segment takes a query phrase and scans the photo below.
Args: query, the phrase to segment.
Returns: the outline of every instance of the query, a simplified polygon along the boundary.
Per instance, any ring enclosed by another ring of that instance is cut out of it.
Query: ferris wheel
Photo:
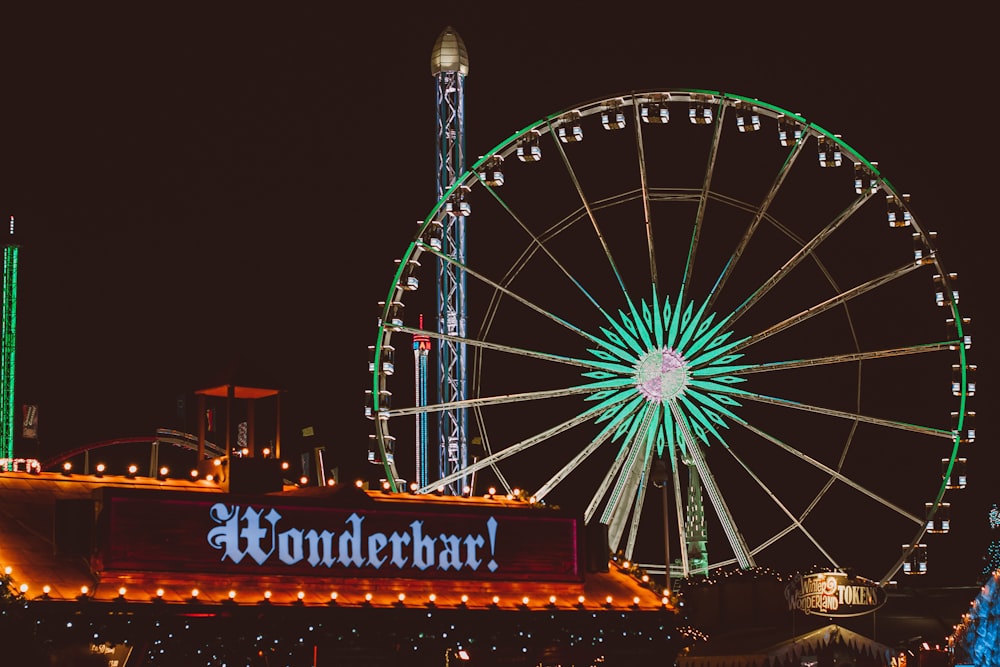
[[[466,409],[478,449],[460,470],[411,489],[426,494],[461,480],[475,494],[494,492],[581,510],[589,526],[606,527],[610,549],[632,562],[667,563],[674,578],[730,567],[838,568],[886,582],[900,571],[923,572],[928,545],[951,526],[945,492],[965,486],[965,450],[976,435],[968,399],[975,391],[969,319],[960,313],[957,274],[945,271],[935,232],[913,213],[908,195],[897,191],[877,168],[838,136],[788,110],[756,99],[715,91],[685,89],[634,93],[592,101],[545,117],[506,138],[460,177],[419,225],[399,260],[380,310],[376,340],[371,349],[367,415],[375,426],[369,459],[381,465],[391,490],[413,478],[413,438],[430,413]],[[424,350],[444,341],[465,345],[470,361],[470,394],[458,405],[428,404],[413,380],[420,364],[395,351],[419,339]],[[423,325],[417,314],[434,312],[432,284],[438,262],[454,267],[467,285],[468,334],[456,337]],[[441,233],[450,214],[467,217],[468,260],[459,264]]]

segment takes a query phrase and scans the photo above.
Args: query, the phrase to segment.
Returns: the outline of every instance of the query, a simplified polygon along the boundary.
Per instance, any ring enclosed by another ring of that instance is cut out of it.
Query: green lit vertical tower
[[[14,240],[14,217],[11,215],[8,236],[3,247],[3,289],[2,334],[0,338],[0,459],[12,458],[14,454],[15,417],[15,370],[17,303],[18,262],[19,247]]]

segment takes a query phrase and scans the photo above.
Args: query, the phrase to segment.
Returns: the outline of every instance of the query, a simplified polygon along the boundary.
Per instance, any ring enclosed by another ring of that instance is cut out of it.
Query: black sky
[[[17,401],[39,404],[43,455],[109,438],[150,433],[175,419],[175,397],[225,380],[285,388],[288,429],[314,424],[340,466],[361,472],[369,426],[362,413],[367,346],[375,342],[375,303],[384,297],[396,259],[434,202],[434,106],[429,61],[432,44],[445,25],[455,26],[468,47],[472,67],[466,83],[467,153],[473,158],[537,118],[586,100],[648,88],[706,88],[751,96],[790,109],[837,133],[873,161],[899,190],[912,193],[915,209],[938,232],[948,268],[960,274],[963,308],[975,325],[972,360],[980,366],[975,474],[962,508],[977,567],[996,465],[990,411],[995,316],[990,313],[995,226],[990,205],[997,148],[989,90],[995,58],[983,14],[851,3],[817,12],[806,5],[643,3],[597,7],[467,3],[357,4],[347,11],[331,3],[305,3],[266,10],[228,3],[224,6],[142,5],[120,12],[87,8],[4,11],[0,212],[16,215],[22,250]]]

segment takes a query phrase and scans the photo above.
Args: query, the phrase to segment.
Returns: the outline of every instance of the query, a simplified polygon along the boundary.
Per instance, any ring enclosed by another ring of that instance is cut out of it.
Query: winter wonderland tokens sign
[[[795,576],[785,589],[785,595],[790,610],[800,610],[807,614],[816,614],[833,617],[846,617],[862,615],[873,612],[885,604],[887,597],[885,591],[876,582],[861,578],[853,578],[844,573],[836,572],[827,572]]]

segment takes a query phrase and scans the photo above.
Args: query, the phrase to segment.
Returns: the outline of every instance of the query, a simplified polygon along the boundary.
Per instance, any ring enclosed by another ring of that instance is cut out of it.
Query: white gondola
[[[640,117],[643,123],[661,124],[665,124],[669,122],[669,109],[665,99],[657,98],[646,101],[640,104]]]
[[[739,102],[733,106],[736,118],[736,125],[739,132],[743,133],[757,131],[760,129],[761,125],[760,115],[756,107],[743,102]]]
[[[383,345],[381,351],[381,362],[379,366],[381,373],[385,375],[392,375],[394,372],[394,350],[393,346],[387,345]],[[377,364],[375,357],[376,347],[373,345],[368,347],[369,351],[369,357],[368,368],[369,372],[375,372]]]
[[[934,258],[934,252],[931,245],[936,241],[937,232],[930,231],[925,238],[921,233],[913,232],[914,256],[914,261],[917,266],[933,264]]]
[[[905,543],[902,547],[904,553],[909,551],[912,547],[912,551],[903,563],[903,573],[909,575],[922,575],[927,573],[928,565],[927,549],[926,544],[920,544],[913,546]]]
[[[854,176],[855,190],[856,194],[864,194],[868,192],[874,193],[878,188],[878,182],[872,171],[864,164],[857,161],[854,165]],[[872,167],[877,167],[878,162],[871,162]]]
[[[954,318],[948,318],[946,322],[947,336],[949,341],[957,341],[948,347],[951,350],[958,350],[960,344],[966,349],[970,349],[972,344],[971,327],[971,318],[962,318],[962,331],[961,340],[959,340],[959,334]]]
[[[440,251],[443,246],[443,225],[441,221],[436,220],[432,220],[425,230],[421,241],[434,250]],[[423,221],[418,220],[418,224],[423,224]]]
[[[376,411],[372,390],[365,390],[365,416],[369,419],[374,419],[377,411],[379,419],[386,420],[389,418],[388,412],[391,406],[391,392],[387,390],[381,390],[378,392],[379,404]]]
[[[504,181],[504,175],[502,169],[503,157],[499,155],[494,155],[484,161],[479,170],[478,173],[484,184],[491,187],[499,187],[503,185]]]
[[[778,133],[779,143],[783,146],[791,146],[798,142],[803,136],[803,128],[801,124],[796,121],[791,119],[784,115],[779,115],[777,120],[778,126]]]
[[[420,265],[419,261],[415,259],[410,259],[406,264],[402,270],[398,284],[401,289],[408,291],[413,291],[419,288],[419,279],[417,275]],[[398,264],[402,261],[398,259],[394,261]]]
[[[912,215],[908,209],[910,194],[903,194],[900,199],[892,195],[886,195],[887,209],[887,218],[890,227],[903,227],[910,226],[912,221]]]
[[[951,412],[951,430],[954,435],[958,437],[961,443],[970,443],[975,441],[976,434],[975,425],[975,417],[976,413],[973,411],[966,411],[962,420],[960,417],[962,413],[956,412]],[[961,420],[961,429],[958,427]]]
[[[454,217],[464,217],[471,215],[471,207],[468,200],[469,199],[470,187],[462,185],[458,187],[447,200],[445,204],[445,212]]]
[[[959,303],[959,292],[957,286],[957,281],[958,277],[956,273],[949,273],[948,278],[949,286],[945,285],[945,281],[944,276],[936,273],[933,277],[935,292],[935,301],[937,306],[941,307]],[[950,297],[948,286],[949,288],[950,285]]]
[[[934,512],[934,503],[925,503],[925,510],[927,514],[926,525],[927,533],[940,534],[948,533],[950,529],[950,503],[942,502]],[[933,511],[933,516],[930,515]]]
[[[689,107],[688,117],[691,123],[701,125],[711,124],[713,120],[713,112],[711,107],[706,101],[692,101]]]
[[[942,479],[945,481],[946,489],[964,489],[967,485],[967,458],[956,458],[952,466],[951,460],[947,458],[941,459],[942,469]],[[949,466],[951,466],[951,471],[949,475]]]
[[[540,160],[542,156],[541,148],[539,142],[540,135],[538,131],[531,130],[522,137],[519,141],[516,149],[516,153],[519,160],[523,162],[535,162]]]
[[[966,396],[972,396],[975,394],[976,386],[975,376],[977,367],[976,365],[967,365],[965,368]],[[952,392],[954,396],[960,396],[962,389],[962,366],[957,364],[952,364]]]
[[[390,305],[385,323],[389,326],[394,328],[403,326],[402,312],[404,305],[401,301],[393,301]],[[378,325],[382,326],[381,314],[385,309],[385,302],[379,302],[378,305],[379,312]]]
[[[377,440],[376,435],[372,434],[369,437],[369,442],[367,459],[369,463],[380,465],[384,463],[383,462]],[[383,440],[386,453],[385,458],[385,462],[394,463],[395,438],[390,435],[384,435]]]
[[[619,130],[626,127],[625,116],[620,99],[608,103],[606,107],[601,112],[601,123],[605,130]]]
[[[583,140],[583,130],[580,121],[580,112],[571,112],[559,125],[557,129],[557,136],[562,143],[575,143]]]
[[[839,143],[834,139],[827,137],[820,137],[818,140],[818,157],[819,165],[824,168],[833,167],[838,167],[842,165],[842,154]],[[839,138],[839,134],[834,136]]]

